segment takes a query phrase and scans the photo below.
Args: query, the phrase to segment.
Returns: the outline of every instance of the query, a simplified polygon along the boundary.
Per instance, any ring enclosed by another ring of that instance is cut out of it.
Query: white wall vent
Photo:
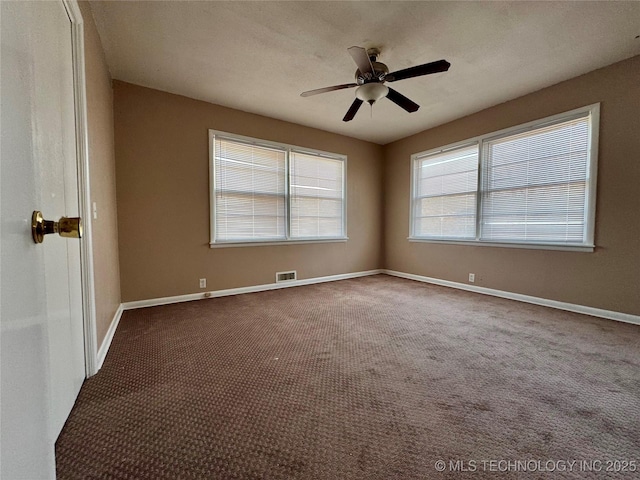
[[[291,281],[293,281],[297,279],[296,271],[290,271],[286,272],[277,272],[276,275],[276,283]]]

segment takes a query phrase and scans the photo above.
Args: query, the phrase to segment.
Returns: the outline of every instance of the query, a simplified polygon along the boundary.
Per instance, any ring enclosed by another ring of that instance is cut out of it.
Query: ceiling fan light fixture
[[[372,105],[378,100],[386,96],[389,92],[389,88],[381,83],[372,82],[363,85],[357,88],[356,93],[357,98]]]
[[[407,112],[411,113],[417,111],[420,107],[419,105],[392,88],[386,87],[383,83],[396,81],[448,71],[450,63],[444,59],[403,69],[389,73],[389,68],[385,64],[375,61],[380,52],[376,49],[367,50],[363,47],[351,46],[348,50],[358,68],[355,73],[356,83],[343,84],[302,92],[301,96],[306,97],[322,93],[356,87],[356,97],[343,119],[344,123],[352,120],[364,102],[368,103],[372,107],[375,102],[385,97]]]

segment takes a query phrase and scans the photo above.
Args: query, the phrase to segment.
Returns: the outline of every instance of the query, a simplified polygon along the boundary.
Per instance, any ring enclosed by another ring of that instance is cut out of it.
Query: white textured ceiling
[[[246,111],[384,144],[635,55],[640,54],[640,2],[603,1],[599,2],[455,2],[451,1],[435,2],[271,2],[216,2],[91,1],[91,5],[113,78]],[[300,92],[327,86],[353,82],[356,67],[346,49],[352,45],[381,48],[380,60],[393,71],[445,58],[453,65],[448,72],[394,82],[392,87],[422,106],[417,112],[409,114],[385,98],[374,105],[372,113],[365,103],[352,122],[341,122],[354,97],[355,88],[302,98]]]

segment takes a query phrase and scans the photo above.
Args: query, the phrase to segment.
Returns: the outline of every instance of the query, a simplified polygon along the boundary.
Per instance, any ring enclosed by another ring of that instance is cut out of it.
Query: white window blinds
[[[245,143],[217,136],[214,140],[214,177],[215,235],[213,240],[220,242],[274,240],[286,238],[286,184],[285,180],[286,158],[286,149],[281,149]]]
[[[343,237],[344,233],[343,217],[344,213],[343,170],[345,164],[342,160],[324,157],[307,153],[291,151],[290,158],[290,198],[291,212],[290,237],[299,238]]]
[[[481,240],[495,241],[581,244],[586,241],[587,204],[586,200],[589,165],[589,117],[585,117],[486,142],[483,163]]]
[[[210,192],[211,204],[210,247],[286,242],[346,241],[346,157],[341,155],[210,130]]]
[[[599,111],[599,103],[522,125],[479,136],[462,143],[412,155],[412,223],[410,239],[415,240],[473,243],[480,245],[544,248],[593,252],[594,243]]]
[[[414,158],[414,175],[413,236],[430,238],[475,239],[476,233],[476,211],[478,175],[478,144]]]

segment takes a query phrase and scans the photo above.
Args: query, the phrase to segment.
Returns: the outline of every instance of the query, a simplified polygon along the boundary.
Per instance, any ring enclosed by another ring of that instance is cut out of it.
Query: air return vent
[[[296,271],[289,271],[287,272],[277,272],[276,275],[276,283],[292,281],[296,280]]]

